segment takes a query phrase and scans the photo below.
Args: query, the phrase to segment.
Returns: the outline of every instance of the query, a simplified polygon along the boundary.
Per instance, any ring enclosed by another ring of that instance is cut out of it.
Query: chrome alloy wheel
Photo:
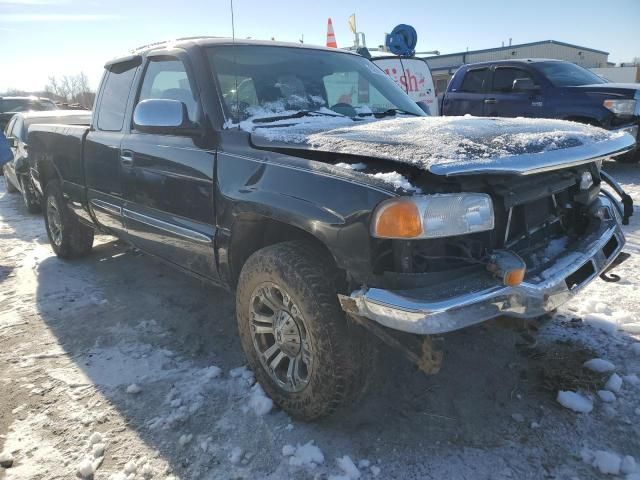
[[[252,294],[250,304],[250,327],[252,335],[253,344],[262,365],[273,381],[284,390],[291,392],[298,392],[304,389],[309,382],[313,359],[307,332],[301,311],[286,292],[276,284],[269,282],[265,282],[257,287]]]
[[[49,232],[53,241],[58,248],[62,242],[62,221],[60,212],[56,200],[52,197],[47,198],[46,212],[49,229]]]

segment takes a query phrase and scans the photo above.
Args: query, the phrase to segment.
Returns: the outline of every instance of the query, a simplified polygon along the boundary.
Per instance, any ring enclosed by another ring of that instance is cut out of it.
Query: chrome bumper
[[[340,302],[346,312],[368,318],[390,328],[416,334],[440,334],[456,330],[500,316],[531,318],[553,311],[573,297],[576,293],[606,270],[622,250],[625,240],[614,207],[608,199],[601,197],[599,201],[609,209],[611,219],[602,221],[599,229],[587,235],[571,249],[558,256],[552,266],[534,276],[528,277],[518,286],[510,287],[499,284],[486,273],[471,279],[463,279],[436,292],[429,288],[394,291],[375,288],[366,288],[353,292],[350,297],[340,296]]]

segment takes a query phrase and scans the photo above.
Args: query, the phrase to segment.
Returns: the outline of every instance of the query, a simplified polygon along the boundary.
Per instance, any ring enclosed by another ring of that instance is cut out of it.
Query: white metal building
[[[432,73],[437,94],[445,91],[448,82],[458,68],[464,64],[488,61],[530,58],[551,58],[569,61],[587,68],[602,68],[608,66],[608,52],[551,40],[486,49],[448,54],[426,58]]]

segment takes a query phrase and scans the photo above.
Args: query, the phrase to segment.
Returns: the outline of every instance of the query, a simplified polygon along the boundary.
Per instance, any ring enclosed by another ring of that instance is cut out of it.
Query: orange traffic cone
[[[326,46],[332,48],[337,48],[337,45],[331,18],[328,18]]]

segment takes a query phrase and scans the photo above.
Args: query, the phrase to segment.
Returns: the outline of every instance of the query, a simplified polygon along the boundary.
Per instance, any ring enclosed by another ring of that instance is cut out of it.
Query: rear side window
[[[485,68],[481,69],[469,70],[466,74],[461,86],[460,91],[472,93],[479,93],[483,92],[484,88],[485,81],[487,76],[488,69]]]
[[[530,79],[534,81],[530,74],[524,70],[518,68],[506,67],[500,67],[495,70],[492,89],[493,92],[511,93],[513,89],[513,84],[516,79]]]
[[[136,68],[130,68],[123,71],[112,67],[105,80],[105,85],[102,94],[98,114],[97,126],[99,130],[108,131],[121,131],[123,126],[126,107]]]

